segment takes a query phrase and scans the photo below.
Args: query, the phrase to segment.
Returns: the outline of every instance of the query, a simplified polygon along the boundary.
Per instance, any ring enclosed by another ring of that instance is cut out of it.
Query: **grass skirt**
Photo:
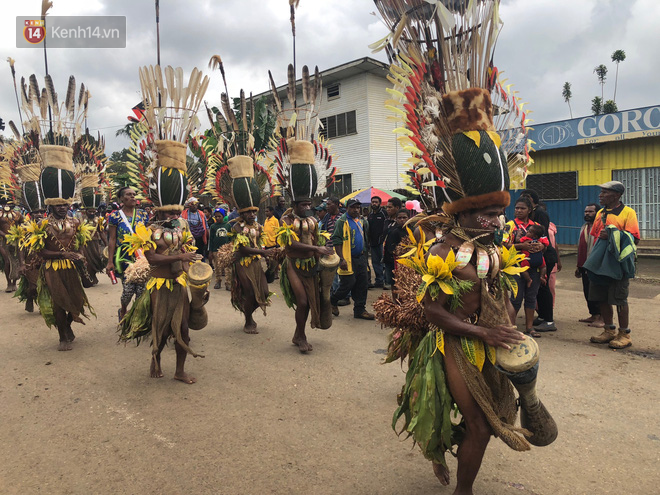
[[[87,308],[92,315],[96,316],[87,298],[78,272],[74,267],[55,270],[44,265],[41,269],[37,285],[37,302],[42,316],[49,327],[55,324],[54,308],[58,307],[70,314],[73,321],[84,324],[81,315],[86,317],[85,308]]]
[[[151,334],[152,342],[152,353],[156,353],[163,341],[172,337],[187,352],[195,357],[199,356],[182,339],[181,330],[184,319],[186,323],[189,315],[189,303],[186,288],[175,280],[171,280],[171,289],[164,283],[160,289],[153,287],[149,290],[145,290],[135,302],[122,320],[119,326],[120,335],[119,340],[123,342],[134,340],[139,345],[143,338]]]
[[[304,270],[295,266],[295,261],[287,256],[282,263],[280,273],[280,287],[285,301],[288,307],[296,309],[297,305],[295,295],[292,289],[288,274],[288,267],[291,266],[300,279],[307,297],[308,304],[310,311],[310,324],[311,328],[321,328],[320,317],[320,286],[319,275],[314,266],[309,270]]]
[[[231,298],[232,306],[238,311],[243,312],[247,298],[251,296],[242,286],[237,272],[243,271],[250,284],[252,292],[257,304],[266,316],[266,307],[270,305],[270,293],[260,261],[258,259],[252,261],[246,266],[241,265],[237,260],[231,267],[231,276],[232,280],[231,293]]]

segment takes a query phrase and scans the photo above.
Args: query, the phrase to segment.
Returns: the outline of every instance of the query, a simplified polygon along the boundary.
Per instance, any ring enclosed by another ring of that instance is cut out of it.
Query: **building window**
[[[568,172],[529,175],[526,179],[526,188],[534,190],[539,194],[540,199],[545,200],[573,200],[578,199],[578,180],[577,172]]]
[[[337,82],[337,84],[334,84],[327,87],[327,99],[329,100],[336,99],[340,97],[340,86]]]
[[[319,133],[325,138],[329,139],[349,135],[357,133],[356,122],[356,111],[352,111],[336,115],[323,118],[321,118],[322,128]]]
[[[327,188],[327,197],[334,196],[341,198],[351,193],[352,191],[352,174],[342,174],[340,175],[336,175],[334,183]]]

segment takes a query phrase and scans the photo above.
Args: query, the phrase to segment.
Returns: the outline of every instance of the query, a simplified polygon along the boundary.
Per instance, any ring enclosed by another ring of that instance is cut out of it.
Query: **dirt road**
[[[173,380],[174,352],[171,346],[163,356],[164,379],[151,379],[148,375],[150,348],[118,345],[115,329],[119,290],[103,277],[101,285],[87,291],[98,317],[74,329],[78,337],[71,352],[57,352],[57,332],[47,328],[38,313],[28,315],[10,294],[0,293],[0,369],[0,494],[398,494],[450,494],[452,489],[439,486],[430,467],[410,440],[401,442],[390,427],[397,394],[405,376],[397,364],[381,365],[388,332],[375,323],[353,319],[345,307],[330,330],[308,332],[315,351],[303,356],[290,343],[293,331],[293,314],[278,296],[267,317],[257,316],[260,335],[243,334],[240,315],[230,307],[228,291],[213,290],[209,304],[210,324],[205,330],[192,333],[192,346],[207,357],[188,360],[188,368],[199,380],[191,386]],[[660,381],[658,325],[660,318],[660,287],[632,283],[631,323],[634,346],[629,353],[587,343],[592,330],[576,321],[587,313],[579,286],[567,270],[558,283],[556,316],[560,331],[543,335],[539,393],[560,427],[559,439],[551,446],[525,453],[513,452],[497,439],[492,439],[474,490],[482,494],[658,494],[660,450]],[[371,302],[379,293],[371,290]],[[454,472],[454,458],[448,460]]]

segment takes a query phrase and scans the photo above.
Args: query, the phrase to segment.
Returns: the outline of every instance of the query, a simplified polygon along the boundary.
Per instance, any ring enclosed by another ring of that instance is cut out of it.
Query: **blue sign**
[[[535,142],[531,146],[537,151],[614,141],[653,136],[660,136],[660,105],[607,114],[535,125],[529,131],[528,138]]]

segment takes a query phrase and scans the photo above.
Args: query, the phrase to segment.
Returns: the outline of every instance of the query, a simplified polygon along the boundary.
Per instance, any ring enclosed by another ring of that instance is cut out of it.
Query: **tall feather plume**
[[[47,92],[48,98],[48,102],[52,109],[53,117],[57,119],[59,116],[59,109],[57,96],[51,76],[49,74],[45,76],[45,85]]]
[[[235,115],[230,105],[228,95],[225,93],[221,93],[221,102],[225,116],[231,127],[234,132],[238,132],[239,130]]]
[[[310,99],[311,99],[312,104],[315,104],[317,99],[320,95],[322,90],[322,81],[320,73],[318,66],[315,66],[314,79],[313,89],[313,93]]]
[[[22,135],[21,134],[18,130],[16,126],[13,121],[9,121],[9,126],[16,140],[20,140],[22,139]]]
[[[43,17],[45,17],[50,9],[53,5],[53,2],[50,0],[42,0],[41,15]]]
[[[72,121],[74,119],[75,105],[75,101],[76,85],[75,78],[72,74],[70,77],[65,100],[65,106],[68,118]]]
[[[31,87],[29,91],[25,82],[25,78],[21,76],[20,88],[21,86],[21,103],[22,107],[26,112],[33,113],[33,101],[32,99],[34,96],[31,90]]]
[[[302,88],[303,100],[305,104],[310,104],[310,98],[311,94],[310,89],[310,76],[308,67],[305,65],[302,70]]]
[[[287,90],[287,94],[288,100],[292,108],[296,108],[296,95],[295,74],[293,64],[289,64],[287,73],[288,81]]]
[[[245,94],[243,89],[241,89],[240,92],[240,109],[242,121],[242,129],[245,133],[246,132],[248,131],[248,127],[247,122],[248,118],[246,110],[246,103]]]
[[[252,134],[254,133],[254,126],[256,118],[255,113],[255,109],[253,96],[251,91],[249,100],[250,102],[250,117],[251,115],[250,122],[249,133]]]
[[[45,86],[42,90],[41,97],[39,98],[40,108],[39,107],[40,112],[40,116],[41,120],[45,121],[48,117],[48,94],[46,89]]]
[[[81,107],[83,102],[83,99],[86,93],[84,83],[81,83],[78,99],[78,106]]]
[[[41,106],[41,102],[40,97],[41,93],[39,89],[37,80],[35,75],[33,74],[29,77],[30,89],[30,94],[34,96],[32,101],[36,102],[37,106]]]
[[[271,91],[275,104],[278,113],[282,111],[282,106],[281,101],[277,92],[277,88],[274,82],[271,71],[269,70],[268,72],[270,84]]]

